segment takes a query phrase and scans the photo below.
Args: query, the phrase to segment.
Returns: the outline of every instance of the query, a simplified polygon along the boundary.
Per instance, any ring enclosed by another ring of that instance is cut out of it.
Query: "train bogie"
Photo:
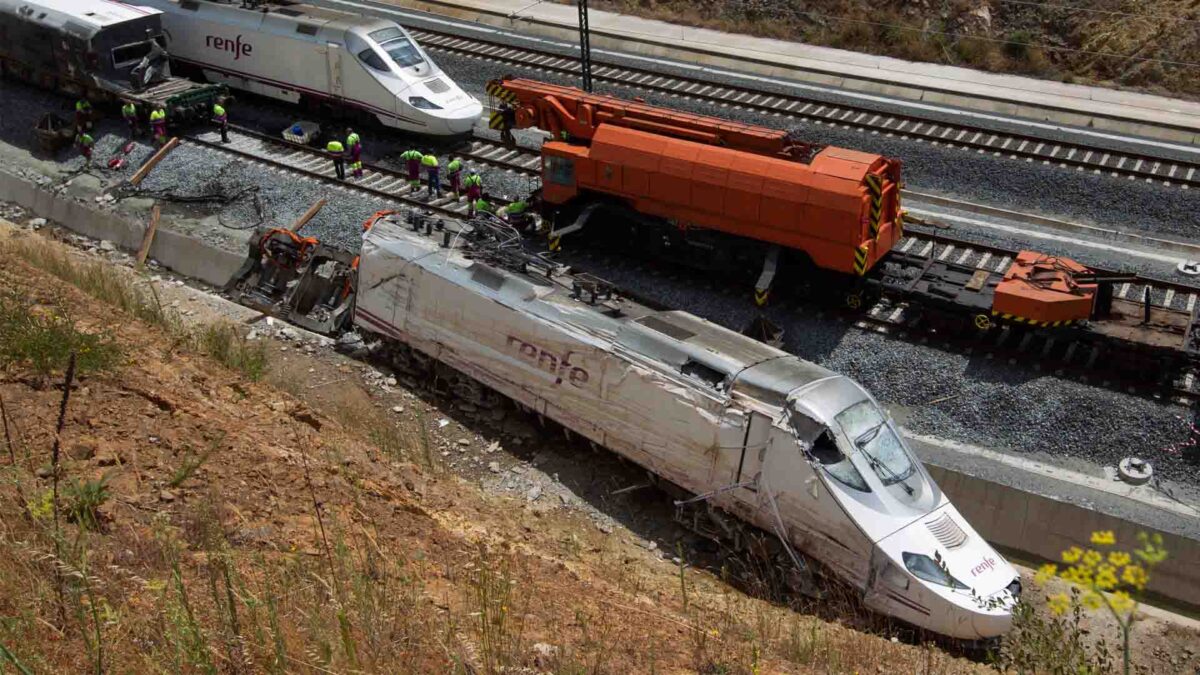
[[[210,81],[291,103],[311,103],[343,111],[354,111],[387,127],[438,135],[456,135],[470,132],[482,111],[482,105],[447,77],[401,26],[389,21],[301,4],[259,5],[256,9],[204,0],[144,0],[146,4],[164,12],[172,59],[200,71]]]

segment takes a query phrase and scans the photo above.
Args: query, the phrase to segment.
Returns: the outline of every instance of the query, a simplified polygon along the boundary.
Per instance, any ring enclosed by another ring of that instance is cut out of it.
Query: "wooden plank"
[[[163,158],[179,144],[179,137],[173,137],[168,142],[146,161],[130,179],[130,184],[137,186]]]
[[[161,213],[160,205],[156,203],[153,207],[150,222],[145,233],[142,243],[138,251],[137,258],[137,265],[139,268],[143,266],[147,257],[159,224]]]
[[[298,233],[326,204],[327,200],[322,198],[309,207],[310,208],[292,224],[291,231]]]

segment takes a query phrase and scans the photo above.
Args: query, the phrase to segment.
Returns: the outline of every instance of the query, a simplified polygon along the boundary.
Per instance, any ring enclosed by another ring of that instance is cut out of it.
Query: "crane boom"
[[[779,156],[808,161],[821,148],[793,141],[786,131],[653,106],[638,100],[630,101],[609,96],[584,92],[580,89],[527,79],[507,77],[489,82],[487,89],[490,95],[503,101],[515,109],[513,125],[517,128],[539,128],[549,132],[558,140],[564,131],[572,138],[588,143],[601,125],[608,124],[690,141],[764,155]],[[493,115],[492,127],[503,123],[503,114],[499,111]]]

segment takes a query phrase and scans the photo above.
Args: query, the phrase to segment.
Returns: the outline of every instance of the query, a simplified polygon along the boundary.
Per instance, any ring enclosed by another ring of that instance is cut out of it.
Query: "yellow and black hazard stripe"
[[[878,174],[868,174],[865,178],[865,183],[870,194],[871,200],[869,219],[869,234],[872,239],[876,239],[878,236],[882,218],[883,200],[883,177]]]
[[[498,130],[502,129],[504,122],[503,116],[501,112],[497,111],[492,113],[489,118],[489,129]]]
[[[1008,313],[1003,313],[993,310],[992,315],[1004,321],[1009,322],[1037,327],[1055,328],[1072,326],[1076,322],[1075,320],[1057,321],[1042,321],[1031,319]]]
[[[755,288],[755,300],[756,306],[762,307],[766,305],[769,299],[770,289],[759,289]]]
[[[486,88],[487,93],[492,97],[513,104],[517,103],[518,99],[517,95],[503,86],[501,82],[495,81],[488,84]]]
[[[856,274],[860,276],[864,276],[868,268],[869,248],[869,241],[858,247],[855,251],[854,268]]]

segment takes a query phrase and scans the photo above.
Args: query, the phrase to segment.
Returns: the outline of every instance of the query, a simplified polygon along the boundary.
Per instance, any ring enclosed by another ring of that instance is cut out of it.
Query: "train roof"
[[[571,286],[578,277],[567,272],[545,277],[508,271],[471,259],[462,248],[441,249],[438,236],[426,238],[389,219],[381,219],[364,236],[363,267],[367,269],[376,258],[386,266],[390,258],[398,268],[412,264],[547,322],[563,326],[579,338],[606,349],[618,348],[625,353],[652,362],[718,394],[733,381],[732,391],[774,405],[782,405],[787,394],[800,387],[841,376],[829,370],[724,327],[683,311],[659,311],[630,299],[592,304],[576,298]],[[388,275],[384,269],[371,274]]]
[[[0,0],[0,11],[17,15],[25,20],[50,26],[88,39],[108,27],[161,14],[158,10],[121,3],[114,0]]]

